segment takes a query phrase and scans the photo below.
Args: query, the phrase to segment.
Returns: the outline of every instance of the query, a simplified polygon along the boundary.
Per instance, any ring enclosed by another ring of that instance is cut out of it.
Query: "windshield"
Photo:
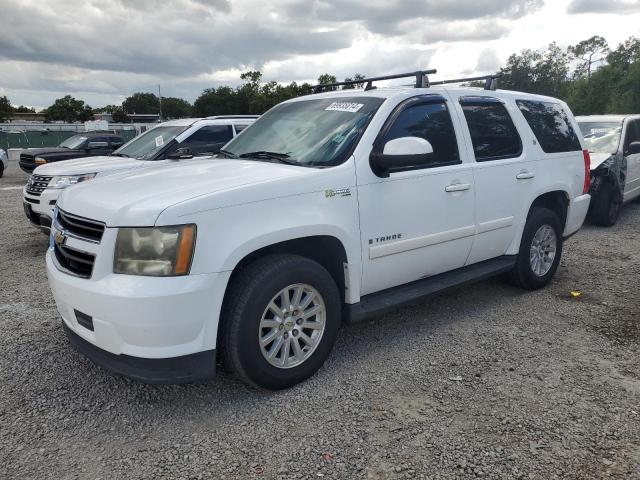
[[[187,129],[190,125],[182,126],[159,126],[154,128],[135,138],[118,149],[112,155],[129,157],[143,160],[152,159],[152,157],[178,135]]]
[[[332,166],[344,162],[351,153],[370,120],[385,99],[366,97],[336,97],[286,103],[278,105],[259,118],[253,125],[225,146],[225,151],[233,155],[254,158],[250,154],[254,152],[267,152],[286,157],[287,163],[294,163],[309,166]]]
[[[621,122],[578,122],[580,128],[583,134],[587,148],[591,153],[615,153],[618,149],[621,134],[622,126]]]
[[[62,142],[59,146],[60,147],[72,149],[77,149],[86,141],[88,137],[79,135],[75,135],[70,137]]]

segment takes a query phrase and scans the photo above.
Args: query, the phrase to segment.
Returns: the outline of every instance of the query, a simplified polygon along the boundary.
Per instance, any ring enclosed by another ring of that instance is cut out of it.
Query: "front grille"
[[[95,258],[93,255],[68,248],[67,246],[54,243],[54,251],[57,261],[63,268],[76,275],[85,278],[91,278]]]
[[[24,163],[34,163],[35,161],[35,156],[31,154],[27,154],[23,153],[21,154],[20,155],[20,161]]]
[[[26,192],[32,195],[36,196],[40,196],[42,192],[46,189],[50,182],[53,176],[32,175],[29,180],[26,187]]]
[[[72,235],[89,241],[100,242],[105,228],[105,224],[101,222],[77,216],[58,210],[56,220],[60,228]]]

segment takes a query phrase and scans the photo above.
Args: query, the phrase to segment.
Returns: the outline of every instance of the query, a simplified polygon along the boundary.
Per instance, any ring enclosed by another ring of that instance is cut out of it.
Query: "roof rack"
[[[432,85],[439,85],[468,82],[473,81],[485,81],[485,90],[496,90],[498,85],[498,79],[501,75],[497,74],[473,77],[445,80],[430,82],[427,76],[438,72],[435,68],[430,70],[425,70],[384,76],[365,78],[357,80],[352,80],[327,84],[319,84],[312,87],[312,93],[320,93],[325,89],[334,87],[361,84],[366,84],[364,91],[375,89],[373,82],[378,81],[411,77],[415,77],[417,81],[412,85],[416,88],[427,88]]]
[[[327,84],[319,84],[312,87],[313,93],[318,93],[325,89],[334,87],[361,84],[366,84],[364,91],[374,89],[373,82],[378,81],[411,77],[416,77],[415,88],[428,87],[429,83],[427,75],[434,74],[438,71],[435,69],[431,69],[398,74],[365,78],[356,80],[352,80]]]
[[[493,74],[491,75],[454,79],[431,82],[431,85],[440,85],[458,83],[468,82],[475,81],[485,81],[484,90],[496,90],[498,86],[498,80],[501,76],[501,74]]]

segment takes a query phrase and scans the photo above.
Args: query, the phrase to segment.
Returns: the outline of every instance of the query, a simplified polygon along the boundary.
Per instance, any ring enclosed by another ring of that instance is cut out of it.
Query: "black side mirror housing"
[[[628,155],[640,154],[640,141],[634,141],[636,142],[631,142],[628,147],[627,154]]]
[[[170,153],[165,157],[168,159],[175,160],[188,159],[193,158],[193,154],[190,148],[186,147],[181,147]]]
[[[429,165],[433,159],[433,149],[430,143],[422,138],[412,137],[405,137],[392,140],[386,143],[381,150],[380,146],[373,148],[370,157],[370,165],[375,174],[381,177],[388,177],[392,172],[423,168]]]

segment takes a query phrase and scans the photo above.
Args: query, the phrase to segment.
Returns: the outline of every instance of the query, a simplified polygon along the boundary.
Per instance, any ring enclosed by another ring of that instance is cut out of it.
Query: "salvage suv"
[[[221,147],[259,117],[254,115],[240,116],[227,115],[197,119],[182,119],[165,122],[133,139],[108,156],[82,158],[40,166],[33,172],[23,190],[23,207],[28,220],[36,227],[48,234],[55,205],[62,190],[78,183],[129,170],[160,166],[196,157],[209,156],[219,151]]]
[[[640,196],[640,115],[595,115],[593,116],[581,116],[576,118],[584,137],[585,143],[591,155],[591,184],[590,193],[592,197],[590,215],[595,223],[602,226],[612,226],[617,222],[622,205]]]
[[[558,268],[565,239],[580,230],[589,206],[589,155],[583,148],[577,124],[566,105],[558,99],[495,89],[495,77],[487,78],[487,88],[451,88],[428,83],[427,71],[415,72],[415,87],[375,88],[372,82],[404,75],[361,80],[368,85],[364,90],[335,90],[340,84],[319,87],[333,90],[293,99],[275,106],[219,152],[220,158],[112,176],[65,190],[59,200],[46,259],[49,282],[70,343],[95,362],[123,375],[149,382],[189,382],[213,376],[218,356],[227,369],[249,384],[275,390],[288,387],[316,373],[331,351],[342,321],[354,321],[417,301],[439,291],[501,273],[523,289],[537,289],[549,283]]]

